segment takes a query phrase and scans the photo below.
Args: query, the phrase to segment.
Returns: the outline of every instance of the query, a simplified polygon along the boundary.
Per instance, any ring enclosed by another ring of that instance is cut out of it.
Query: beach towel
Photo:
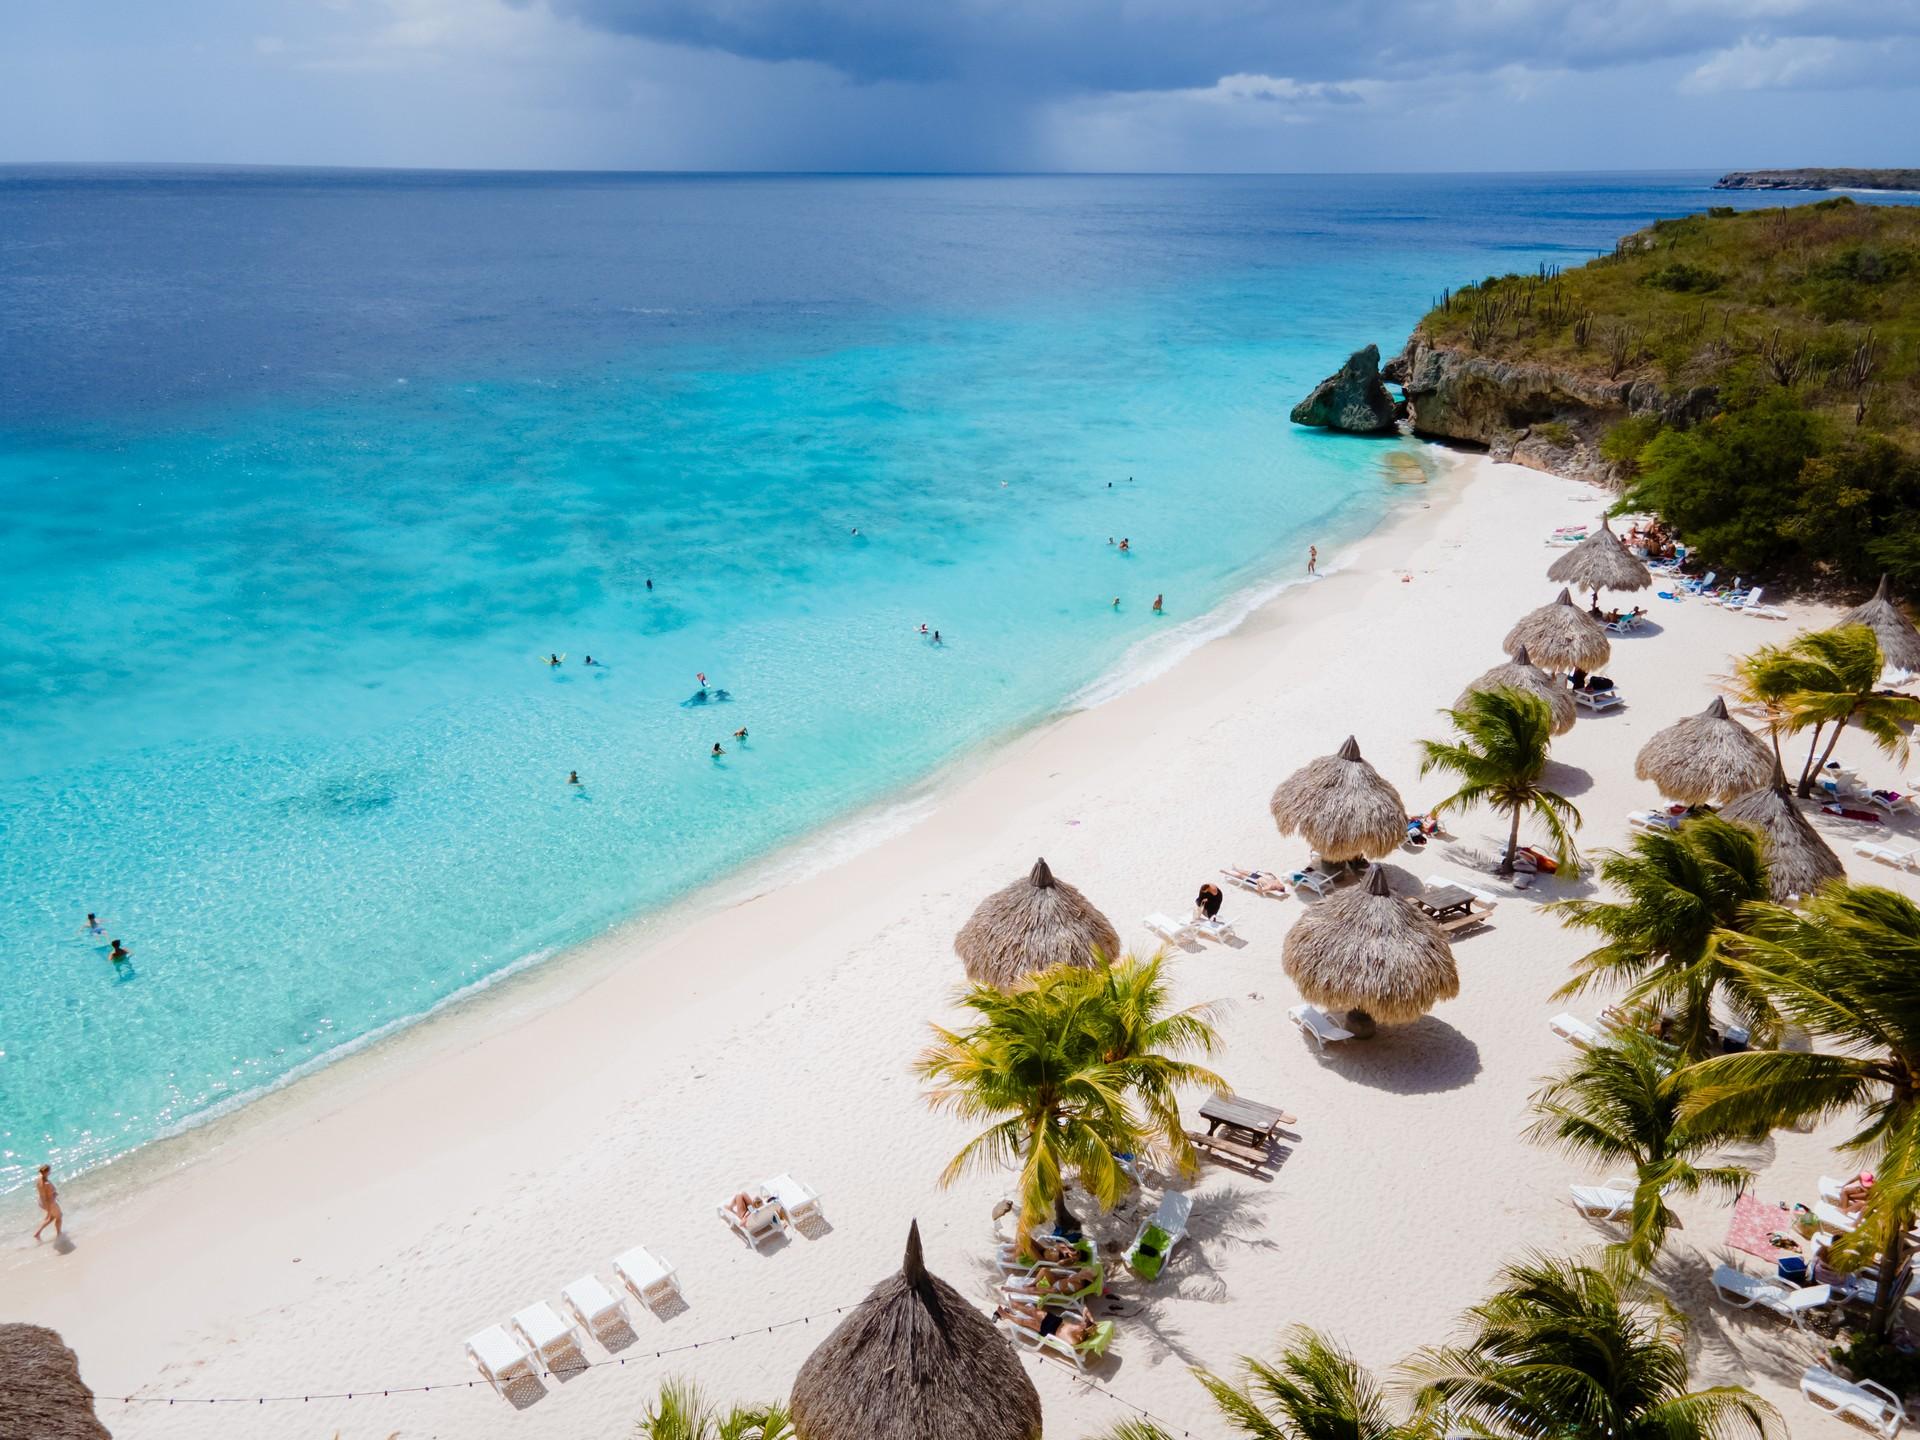
[[[1772,1265],[1785,1255],[1802,1253],[1798,1249],[1775,1246],[1768,1237],[1773,1233],[1791,1234],[1793,1214],[1777,1204],[1763,1202],[1750,1192],[1741,1194],[1734,1203],[1732,1220],[1726,1242],[1729,1247],[1757,1257]]]

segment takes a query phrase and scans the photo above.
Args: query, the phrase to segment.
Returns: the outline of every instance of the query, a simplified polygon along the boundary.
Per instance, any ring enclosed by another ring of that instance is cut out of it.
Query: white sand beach
[[[1414,741],[1444,733],[1437,710],[1499,658],[1499,640],[1519,614],[1550,599],[1548,531],[1598,515],[1605,498],[1590,487],[1519,468],[1452,456],[1427,502],[1336,558],[1338,572],[1292,590],[1148,684],[1015,740],[886,841],[804,876],[636,929],[301,1084],[125,1170],[64,1187],[72,1249],[60,1255],[17,1232],[0,1252],[0,1316],[56,1326],[98,1394],[184,1402],[98,1405],[116,1437],[575,1439],[623,1436],[667,1375],[691,1376],[722,1401],[781,1397],[832,1317],[767,1333],[767,1325],[853,1303],[899,1261],[909,1221],[918,1218],[932,1270],[990,1308],[993,1209],[1009,1178],[976,1174],[943,1191],[936,1179],[967,1131],[927,1109],[910,1065],[963,978],[951,940],[978,901],[1044,857],[1147,952],[1146,913],[1185,913],[1197,886],[1228,863],[1278,868],[1305,860],[1304,844],[1278,837],[1265,807],[1276,780],[1351,735],[1416,809],[1442,793],[1418,781]],[[1568,1206],[1567,1184],[1600,1179],[1521,1139],[1529,1093],[1572,1052],[1546,1028],[1569,961],[1588,947],[1539,907],[1587,886],[1547,883],[1503,898],[1489,929],[1456,945],[1462,993],[1423,1021],[1317,1057],[1290,1023],[1280,941],[1304,903],[1226,892],[1242,945],[1195,944],[1172,959],[1180,999],[1223,1001],[1218,1069],[1243,1094],[1298,1116],[1285,1161],[1267,1181],[1209,1165],[1194,1179],[1191,1239],[1152,1287],[1123,1276],[1115,1290],[1138,1308],[1091,1379],[1181,1431],[1224,1434],[1188,1366],[1227,1369],[1298,1322],[1324,1327],[1380,1368],[1445,1335],[1505,1262],[1534,1247],[1564,1253],[1610,1238]],[[1633,753],[1657,730],[1704,706],[1735,655],[1797,627],[1643,596],[1655,626],[1617,642],[1608,668],[1628,703],[1555,741],[1556,781],[1582,811],[1586,852],[1624,843],[1626,812],[1658,801],[1632,774]],[[463,1339],[641,1243],[677,1263],[687,1306],[665,1321],[639,1309],[627,1364],[590,1369],[518,1411],[472,1379]],[[1803,1404],[1793,1384],[1824,1343],[1769,1319],[1715,1306],[1707,1276],[1725,1256],[1726,1208],[1699,1203],[1657,1273],[1693,1318],[1695,1381],[1749,1384],[1780,1407],[1796,1437],[1856,1433]],[[713,1208],[739,1187],[786,1170],[820,1189],[827,1225],[755,1254],[725,1229]],[[1057,1364],[1032,1361],[1051,1436],[1092,1436],[1131,1413]],[[1763,1200],[1814,1200],[1816,1175],[1845,1172],[1823,1135],[1782,1134],[1755,1187]],[[1452,822],[1459,839],[1396,863],[1464,877],[1502,824],[1485,812]],[[1853,856],[1854,826],[1816,817],[1854,876],[1915,891],[1915,880]],[[1850,734],[1838,753],[1880,783],[1906,788],[1893,765]],[[1130,1240],[1159,1182],[1091,1231]],[[187,1402],[347,1390],[358,1398],[235,1406]],[[458,1387],[386,1397],[361,1391],[445,1382]]]

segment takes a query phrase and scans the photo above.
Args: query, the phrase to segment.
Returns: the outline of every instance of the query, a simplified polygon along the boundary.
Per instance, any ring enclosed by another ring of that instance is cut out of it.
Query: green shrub
[[[1724,279],[1718,271],[1684,261],[1673,261],[1650,272],[1642,278],[1642,283],[1651,287],[1678,293],[1705,293],[1719,288]]]
[[[1531,433],[1539,436],[1556,447],[1567,448],[1574,443],[1574,432],[1567,423],[1559,421],[1546,421],[1531,426]]]
[[[1649,443],[1660,433],[1663,424],[1657,414],[1643,414],[1626,418],[1614,424],[1602,437],[1599,448],[1603,457],[1614,464],[1622,474],[1630,478],[1639,475],[1641,455]]]
[[[1832,1347],[1829,1357],[1858,1380],[1871,1380],[1886,1387],[1896,1395],[1904,1398],[1920,1389],[1920,1355],[1905,1353],[1884,1339],[1863,1334],[1855,1337],[1849,1345]]]

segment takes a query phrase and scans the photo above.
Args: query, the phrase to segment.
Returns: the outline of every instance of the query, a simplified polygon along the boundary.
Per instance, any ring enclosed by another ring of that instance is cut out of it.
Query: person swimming
[[[928,625],[923,621],[918,627],[918,633],[923,636],[928,635],[929,631]]]
[[[943,643],[940,631],[936,629],[932,632],[931,641],[933,645],[938,646]]]
[[[1121,607],[1121,598],[1117,596],[1112,599],[1112,609],[1117,612]]]
[[[733,732],[732,737],[741,742],[747,741],[748,736],[748,731],[747,727],[743,726]]]
[[[82,928],[84,933],[95,935],[104,935],[104,924],[94,912],[87,912],[85,923]]]
[[[1117,548],[1120,552],[1125,553],[1130,552],[1130,539],[1122,537]]]
[[[589,654],[584,657],[583,665],[590,667],[595,666],[595,662],[592,656]]]
[[[567,784],[576,786],[581,784],[577,770],[570,770]]]
[[[562,663],[562,657],[556,653],[550,653],[548,660],[549,668],[558,668]]]
[[[131,959],[130,953],[117,938],[110,941],[111,949],[108,959],[116,963],[123,963]]]
[[[717,759],[723,757],[726,753],[722,746],[719,742],[714,742],[711,754],[713,758]]]
[[[645,586],[648,591],[652,591],[654,587],[653,582],[650,577],[645,580]]]

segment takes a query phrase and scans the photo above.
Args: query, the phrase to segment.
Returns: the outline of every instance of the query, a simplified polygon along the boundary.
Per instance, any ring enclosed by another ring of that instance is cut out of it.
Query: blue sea
[[[1710,176],[795,178],[0,167],[0,1190],[49,1158],[64,1175],[116,1158],[517,967],[546,957],[925,780],[954,757],[1058,712],[1106,676],[1189,644],[1215,614],[1366,529],[1403,495],[1381,477],[1382,445],[1291,428],[1288,408],[1361,342],[1394,349],[1440,288],[1490,273],[1578,262],[1656,216],[1779,197],[1710,194]]]

